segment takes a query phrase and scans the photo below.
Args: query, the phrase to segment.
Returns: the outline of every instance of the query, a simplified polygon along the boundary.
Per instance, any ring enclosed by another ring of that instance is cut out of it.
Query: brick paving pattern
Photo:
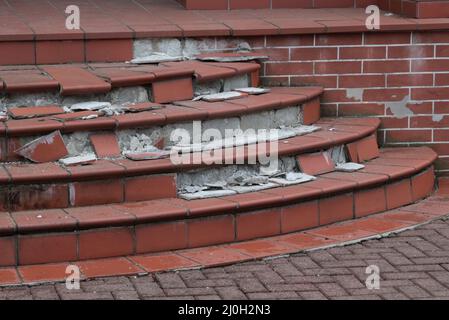
[[[0,288],[0,299],[188,299],[449,299],[449,220],[438,220],[427,225],[389,237],[346,246],[276,258],[202,270],[194,270],[153,274],[140,277],[123,277],[107,278],[81,282],[81,290],[67,290],[64,283]],[[379,265],[381,278],[379,290],[368,290],[365,285],[366,276],[365,271],[367,265]]]

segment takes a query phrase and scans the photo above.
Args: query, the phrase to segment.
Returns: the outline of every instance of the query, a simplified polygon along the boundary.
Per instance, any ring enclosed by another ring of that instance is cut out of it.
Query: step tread
[[[99,116],[93,119],[82,120],[76,119],[76,115],[85,116],[85,111],[27,119],[9,119],[4,122],[0,122],[0,135],[16,136],[35,135],[47,133],[57,130],[67,133],[82,131],[125,129],[143,127],[160,126],[172,123],[240,116],[245,114],[277,109],[300,104],[319,97],[323,91],[323,87],[293,87],[283,93],[278,93],[274,87],[272,92],[266,94],[224,102],[184,101],[176,101],[171,104],[162,105],[148,102],[147,105],[161,106],[161,109],[157,109],[113,116]]]
[[[327,197],[369,187],[373,187],[393,182],[399,177],[409,177],[420,172],[419,168],[426,168],[431,166],[436,157],[436,153],[427,147],[418,147],[413,149],[419,159],[403,159],[403,164],[387,164],[388,160],[399,160],[406,148],[383,149],[378,159],[386,161],[383,167],[388,169],[387,174],[366,169],[353,173],[334,172],[318,176],[317,180],[303,184],[276,188],[244,194],[214,198],[188,201],[183,199],[175,198],[127,203],[102,205],[63,209],[56,209],[36,210],[10,213],[0,212],[0,234],[4,235],[20,233],[59,231],[140,224],[153,222],[191,218],[236,212],[245,212],[270,207],[286,206],[300,201]],[[407,175],[403,174],[403,168],[407,168]],[[413,160],[413,164],[407,164],[409,160]],[[391,172],[398,172],[397,176]],[[422,164],[417,166],[418,161]],[[371,166],[369,161],[367,167]],[[396,154],[399,158],[394,158]]]
[[[221,79],[254,72],[260,70],[260,65],[254,62],[224,63],[221,67],[219,63],[213,63],[191,60],[178,62],[164,63],[156,65],[116,64],[90,64],[56,65],[50,66],[38,65],[27,68],[11,66],[4,70],[0,69],[0,93],[60,91],[61,95],[73,95],[103,93],[109,92],[112,88],[128,86],[147,85],[157,81],[187,76],[194,76],[199,83],[214,80]]]
[[[65,168],[57,163],[44,163],[40,164],[30,163],[4,163],[0,168],[0,184],[31,183],[52,183],[64,181],[71,181],[103,179],[118,177],[162,173],[181,171],[187,169],[203,167],[208,163],[173,164],[170,158],[151,160],[135,161],[121,158],[110,160],[98,160],[92,164],[84,166],[73,166]],[[280,156],[296,154],[324,149],[359,139],[375,132],[381,122],[362,118],[354,118],[350,119],[333,121],[326,119],[315,124],[322,128],[320,131],[313,133],[282,140],[278,145],[278,152]],[[221,155],[217,155],[217,159],[224,159],[228,154],[232,154],[234,160],[242,158],[246,159],[250,156],[264,155],[269,148],[269,144],[261,143],[257,148],[245,146],[245,153],[237,157],[235,152],[229,153],[224,150]],[[193,154],[186,154],[182,156],[186,159],[194,156]]]

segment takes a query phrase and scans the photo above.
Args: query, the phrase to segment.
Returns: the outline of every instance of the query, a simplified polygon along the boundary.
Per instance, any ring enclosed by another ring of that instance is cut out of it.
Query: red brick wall
[[[323,85],[326,89],[322,101],[322,111],[325,116],[363,116],[378,117],[383,121],[379,133],[379,142],[389,146],[412,145],[428,145],[439,153],[438,170],[449,170],[449,31],[446,32],[419,32],[336,34],[255,37],[247,39],[254,48],[270,56],[270,60],[264,64],[261,74],[263,82],[270,85],[300,86],[305,85]]]

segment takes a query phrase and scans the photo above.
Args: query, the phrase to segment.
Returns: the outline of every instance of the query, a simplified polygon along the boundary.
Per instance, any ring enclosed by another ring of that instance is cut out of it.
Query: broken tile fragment
[[[91,154],[77,156],[64,158],[59,160],[59,162],[66,166],[80,165],[84,165],[89,164],[94,162],[98,159],[97,158],[95,154],[91,153]]]
[[[99,102],[94,101],[90,102],[87,102],[77,103],[70,106],[70,110],[75,111],[91,111],[100,110],[105,108],[109,108],[111,107],[111,103],[107,102]]]
[[[271,90],[267,88],[251,87],[247,87],[245,88],[241,88],[233,89],[236,91],[245,93],[251,95],[257,95],[267,93],[269,93]]]
[[[28,143],[22,147],[16,150],[15,153],[31,161],[38,163],[56,161],[68,155],[68,152],[61,134],[58,130],[47,135],[34,140]]]
[[[151,160],[167,158],[170,154],[170,151],[161,150],[161,151],[142,152],[138,153],[130,153],[132,152],[125,153],[125,156],[129,159],[135,161]]]
[[[186,200],[190,200],[203,199],[218,197],[233,195],[234,195],[238,192],[231,190],[208,190],[204,191],[201,191],[193,193],[185,193],[179,194],[179,197]]]
[[[171,56],[164,53],[158,52],[154,52],[149,55],[143,57],[137,58],[131,60],[130,63],[135,64],[154,64],[166,62],[182,61],[184,58],[181,56]]]
[[[100,113],[99,113],[95,111],[80,111],[78,112],[73,112],[57,115],[51,117],[52,119],[63,122],[67,121],[82,120],[94,119],[100,116]]]
[[[335,170],[335,165],[331,157],[328,152],[320,152],[316,153],[300,155],[297,158],[297,162],[301,172],[308,174],[313,176],[330,172]]]
[[[241,92],[233,91],[228,91],[230,92],[225,92],[207,95],[198,96],[193,99],[195,101],[202,100],[208,102],[216,102],[228,100],[238,99],[247,96],[247,94]]]
[[[346,147],[348,155],[350,161],[358,163],[371,160],[375,158],[379,157],[379,150],[375,134],[365,138],[354,142],[347,145]]]
[[[154,110],[162,109],[163,107],[163,105],[157,103],[149,102],[144,102],[142,103],[137,103],[128,105],[123,107],[123,110],[129,112],[138,112]]]
[[[316,177],[307,174],[296,172],[289,172],[285,174],[285,177],[278,177],[270,178],[269,181],[275,183],[279,185],[284,186],[294,185],[311,181],[316,180]]]
[[[277,187],[280,186],[277,184],[272,182],[269,182],[265,183],[256,185],[234,186],[230,186],[229,189],[230,190],[234,191],[240,194],[265,190]]]
[[[47,106],[25,107],[13,107],[8,109],[8,115],[14,119],[22,119],[40,117],[66,113],[62,107],[54,105],[49,105]]]
[[[266,60],[270,57],[263,55],[256,54],[249,52],[234,52],[230,53],[210,53],[202,54],[195,56],[195,59],[202,61],[227,62],[238,62],[258,60]]]
[[[97,134],[90,134],[90,140],[96,154],[98,158],[113,157],[118,157],[121,153],[119,145],[115,134],[111,133],[101,133]]]
[[[346,162],[348,163],[340,163],[336,165],[336,171],[349,172],[354,172],[363,169],[365,166],[361,164],[350,162]]]

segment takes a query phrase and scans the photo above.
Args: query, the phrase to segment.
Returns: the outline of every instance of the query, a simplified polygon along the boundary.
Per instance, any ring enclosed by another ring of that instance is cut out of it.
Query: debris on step
[[[164,150],[160,150],[158,151],[138,152],[126,152],[124,153],[125,157],[131,160],[136,161],[152,160],[159,159],[168,158],[170,155],[170,151]]]
[[[64,158],[59,160],[59,162],[66,166],[83,165],[91,164],[92,163],[96,161],[97,159],[96,155],[92,153],[71,157]]]
[[[349,162],[345,163],[340,163],[336,165],[336,171],[350,172],[354,172],[363,169],[365,166],[362,164],[352,162]]]
[[[343,144],[342,146],[337,146],[330,149],[329,151],[332,159],[336,165],[346,163],[346,155]]]
[[[151,54],[143,57],[133,59],[127,63],[138,64],[156,64],[166,62],[171,62],[180,61],[184,60],[184,57],[180,56],[171,56],[164,53],[158,52],[152,52]]]
[[[13,107],[8,109],[8,114],[11,118],[16,119],[22,119],[42,117],[46,116],[50,116],[58,114],[64,114],[65,112],[64,108],[56,105],[50,105],[46,106],[24,107]]]
[[[102,102],[92,101],[90,102],[84,102],[73,104],[68,108],[72,111],[94,111],[112,107],[111,106],[111,103],[107,102]]]
[[[321,127],[313,125],[300,125],[298,126],[280,126],[281,130],[285,130],[292,131],[294,132],[296,136],[300,136],[318,131],[319,130],[321,130]]]
[[[56,131],[44,136],[43,136],[28,143],[15,151],[15,153],[27,159],[36,163],[40,163],[47,162],[56,161],[68,155],[68,151],[66,147],[60,131]]]
[[[119,157],[121,154],[120,146],[119,146],[116,135],[113,133],[100,133],[96,134],[91,134],[89,138],[96,154],[98,158],[113,157]]]
[[[8,116],[6,112],[0,112],[0,122],[4,122],[8,120]]]
[[[244,93],[251,95],[258,95],[262,94],[269,93],[271,90],[267,88],[251,87],[248,87],[244,88],[238,88],[233,90]]]
[[[250,172],[244,171],[245,170],[240,170],[235,172],[232,176],[227,179],[227,184],[231,186],[242,186],[259,185],[267,183],[269,178],[266,176],[259,175],[255,175]]]
[[[192,193],[183,193],[179,194],[179,197],[186,200],[191,200],[204,199],[218,197],[233,195],[237,194],[237,192],[232,190],[225,189],[223,190],[210,190],[200,191]]]
[[[316,180],[316,177],[304,173],[298,172],[289,172],[283,174],[284,177],[281,176],[279,177],[270,178],[269,181],[275,183],[279,185],[284,186],[294,185],[311,181]]]
[[[267,182],[265,183],[253,185],[244,185],[242,186],[238,185],[234,186],[230,186],[229,189],[230,190],[234,191],[240,194],[244,193],[255,192],[273,188],[278,187],[279,187],[279,185],[275,183],[271,182]]]
[[[274,168],[271,166],[263,166],[261,165],[259,169],[259,175],[265,176],[272,177],[276,175],[280,174],[280,170],[276,167]]]
[[[166,149],[165,148],[165,141],[164,137],[160,137],[159,139],[154,142],[154,147],[160,150]]]
[[[241,62],[257,60],[266,60],[270,57],[264,55],[260,55],[249,52],[232,52],[230,53],[208,53],[202,54],[195,56],[195,60],[214,62]]]
[[[242,98],[247,96],[247,94],[240,92],[234,91],[230,91],[228,92],[223,92],[214,94],[197,96],[193,100],[193,101],[197,101],[202,100],[208,102],[218,102],[222,101],[231,100]]]
[[[318,152],[316,153],[304,154],[297,156],[297,161],[299,169],[304,173],[311,175],[317,175],[326,173],[331,172],[335,170],[335,165],[333,160],[328,152]]]
[[[142,103],[136,103],[127,105],[122,108],[124,112],[131,112],[133,113],[145,111],[158,110],[163,108],[164,106],[160,104],[151,102],[144,102]]]
[[[79,112],[74,112],[57,115],[51,117],[51,120],[52,119],[63,122],[68,121],[82,120],[86,120],[98,118],[101,114],[99,112],[93,111],[77,111]]]

